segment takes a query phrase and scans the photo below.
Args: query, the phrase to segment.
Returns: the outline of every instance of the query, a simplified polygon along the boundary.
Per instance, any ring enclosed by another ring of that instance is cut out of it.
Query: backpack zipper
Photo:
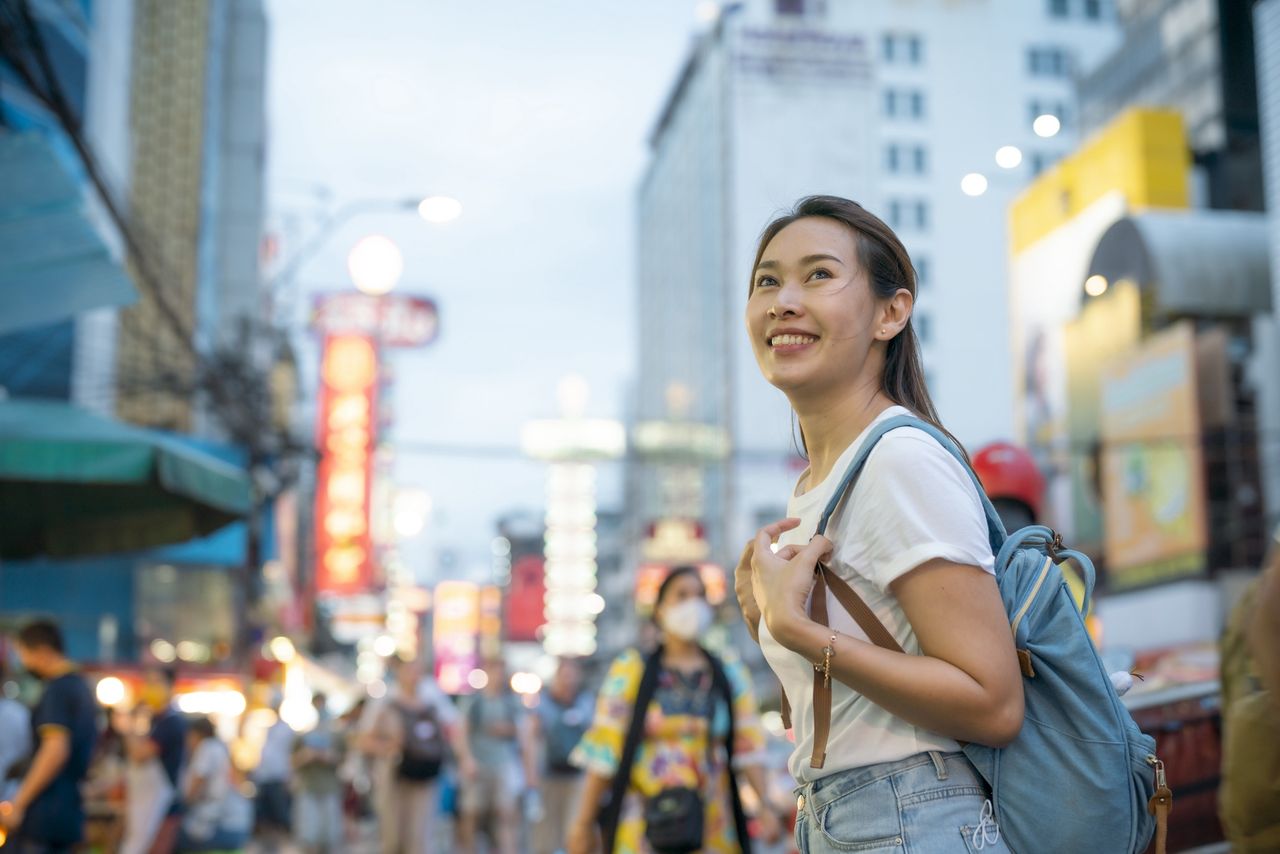
[[[1047,577],[1050,567],[1053,562],[1052,557],[1046,557],[1041,573],[1021,608],[1015,616],[1011,625],[1015,640],[1020,623],[1037,597],[1039,591]]]

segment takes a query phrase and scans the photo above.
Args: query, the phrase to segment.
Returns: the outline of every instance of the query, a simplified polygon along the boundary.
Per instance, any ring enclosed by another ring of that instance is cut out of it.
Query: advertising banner
[[[444,691],[451,694],[469,692],[468,677],[478,665],[478,641],[480,626],[480,593],[478,585],[463,581],[446,581],[436,585],[434,597],[433,649],[436,679]]]
[[[1196,338],[1193,325],[1184,321],[1149,339],[1136,351],[1104,369],[1101,392],[1102,482],[1105,554],[1112,589],[1131,588],[1201,573],[1206,569],[1208,543],[1201,422],[1196,367],[1197,359]]]

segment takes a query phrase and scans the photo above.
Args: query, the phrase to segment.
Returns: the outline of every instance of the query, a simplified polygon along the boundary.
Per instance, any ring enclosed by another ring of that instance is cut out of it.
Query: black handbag
[[[705,811],[703,798],[697,790],[689,788],[670,788],[662,791],[647,800],[644,810],[646,839],[655,854],[690,854],[701,849],[703,844]]]
[[[646,840],[656,854],[690,854],[702,848],[705,826],[705,803],[701,792],[688,788],[673,788],[662,791],[646,800],[644,810]],[[599,816],[605,853],[613,854],[624,797],[630,785],[631,771],[641,742],[647,710],[656,692],[663,650],[660,645],[647,659],[633,708],[632,715],[618,768],[615,773],[609,798],[602,808]],[[752,854],[746,816],[741,804],[737,779],[732,763],[734,739],[733,696],[727,677],[719,660],[704,649],[711,667],[713,695],[723,697],[728,705],[729,723],[726,741],[729,788],[739,847],[743,854]],[[715,744],[709,740],[708,753],[710,758]],[[716,704],[713,700],[710,713],[714,716]]]

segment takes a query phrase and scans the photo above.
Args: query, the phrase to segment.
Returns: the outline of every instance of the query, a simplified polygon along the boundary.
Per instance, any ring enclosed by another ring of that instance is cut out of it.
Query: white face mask
[[[692,598],[666,608],[661,619],[661,628],[676,637],[686,641],[698,640],[710,627],[714,616],[710,605],[702,598]]]

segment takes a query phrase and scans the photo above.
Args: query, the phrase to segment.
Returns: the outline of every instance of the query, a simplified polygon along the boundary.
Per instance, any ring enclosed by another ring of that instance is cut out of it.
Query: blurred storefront
[[[1031,450],[1049,477],[1044,520],[1093,557],[1103,574],[1096,615],[1101,647],[1112,669],[1135,669],[1146,677],[1125,700],[1158,736],[1174,785],[1183,787],[1175,836],[1187,844],[1218,839],[1215,799],[1218,769],[1216,644],[1240,577],[1258,567],[1269,532],[1259,462],[1265,428],[1257,418],[1259,351],[1252,321],[1272,310],[1263,215],[1195,207],[1193,154],[1181,112],[1135,107],[1124,112],[1033,184],[1011,207],[1011,309],[1018,438]]]

